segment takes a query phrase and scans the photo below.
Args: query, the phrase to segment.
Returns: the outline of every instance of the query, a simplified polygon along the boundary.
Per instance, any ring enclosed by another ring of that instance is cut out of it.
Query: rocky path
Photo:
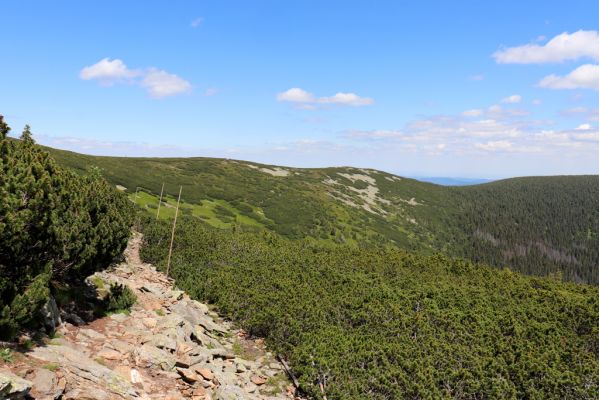
[[[78,400],[141,399],[191,399],[195,400],[226,399],[293,399],[293,391],[282,365],[265,349],[262,341],[246,338],[243,331],[234,330],[229,323],[222,322],[206,305],[190,299],[184,292],[172,288],[172,282],[150,265],[142,263],[139,257],[140,235],[135,234],[126,251],[126,262],[88,278],[101,295],[113,282],[127,284],[135,293],[138,300],[129,314],[114,314],[80,326],[64,322],[57,330],[57,335],[44,345],[36,346],[16,359],[13,363],[0,365],[0,397],[19,398]]]

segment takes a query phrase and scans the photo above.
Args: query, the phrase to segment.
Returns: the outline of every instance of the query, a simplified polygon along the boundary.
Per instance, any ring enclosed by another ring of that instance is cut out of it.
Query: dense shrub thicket
[[[177,230],[171,273],[178,285],[196,298],[214,303],[222,313],[232,318],[252,334],[266,337],[270,346],[287,358],[304,391],[312,398],[323,398],[320,383],[329,399],[401,399],[405,398],[510,399],[593,399],[599,391],[599,288],[562,282],[547,278],[531,278],[506,270],[500,270],[442,256],[425,256],[396,249],[381,248],[317,247],[304,241],[291,241],[269,233],[251,233],[220,231],[205,227],[195,219],[183,218]],[[169,225],[148,219],[144,225],[145,244],[142,249],[143,259],[163,266],[168,249]]]
[[[129,235],[132,218],[132,207],[126,197],[102,178],[96,169],[84,176],[80,176],[60,168],[48,154],[33,142],[29,126],[25,128],[20,141],[7,138],[9,128],[0,115],[0,338],[10,338],[20,326],[27,324],[36,316],[36,312],[48,299],[51,282],[77,283],[86,276],[105,266],[124,249]]]

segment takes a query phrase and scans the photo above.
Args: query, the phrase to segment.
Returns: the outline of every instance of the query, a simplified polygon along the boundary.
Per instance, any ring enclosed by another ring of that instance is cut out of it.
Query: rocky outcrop
[[[0,370],[0,394],[1,398],[6,399],[24,399],[26,395],[31,391],[32,383],[18,376],[7,370]]]
[[[41,310],[41,314],[43,319],[43,324],[46,329],[50,332],[54,332],[56,329],[62,323],[60,313],[55,300],[52,296],[46,303]]]
[[[87,281],[99,286],[100,291],[114,282],[128,285],[139,299],[128,314],[114,314],[85,324],[64,322],[56,331],[56,337],[24,354],[24,360],[11,367],[21,377],[0,371],[0,392],[5,396],[29,393],[33,399],[172,399],[214,400],[219,399],[294,399],[293,390],[282,368],[260,341],[247,338],[243,331],[233,329],[230,323],[220,320],[206,305],[190,299],[184,292],[174,289],[171,281],[152,266],[140,262],[137,252],[141,236],[135,235],[126,252],[127,262],[91,277]]]

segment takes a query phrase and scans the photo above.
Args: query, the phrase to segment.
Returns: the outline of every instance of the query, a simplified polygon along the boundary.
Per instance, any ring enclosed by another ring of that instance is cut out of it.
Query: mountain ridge
[[[92,165],[98,166],[110,182],[126,188],[131,198],[153,213],[164,182],[167,195],[166,204],[173,205],[178,189],[182,186],[183,214],[195,216],[212,226],[227,228],[239,225],[249,229],[267,229],[290,238],[307,238],[322,243],[335,244],[395,246],[428,254],[439,252],[501,267],[510,266],[525,273],[544,275],[561,272],[565,279],[593,283],[599,282],[599,238],[599,176],[594,175],[510,178],[472,186],[442,186],[367,168],[341,167],[319,168],[300,168],[277,166],[233,159],[200,157],[186,158],[120,157],[90,156],[62,150],[48,149],[59,163],[80,172]],[[170,210],[163,210],[164,216],[170,215]]]

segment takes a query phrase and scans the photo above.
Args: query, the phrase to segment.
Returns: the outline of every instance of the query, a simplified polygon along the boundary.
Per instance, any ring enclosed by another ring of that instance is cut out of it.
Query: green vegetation
[[[27,125],[19,141],[6,138],[9,128],[0,115],[0,339],[11,339],[20,327],[38,322],[37,312],[48,299],[51,289],[57,286],[79,283],[88,275],[104,267],[123,251],[128,239],[133,210],[128,199],[101,177],[97,169],[92,169],[84,175],[79,175],[59,167],[46,151],[35,144]]]
[[[453,240],[452,232],[444,222],[455,202],[447,203],[446,198],[452,195],[436,186],[409,179],[401,179],[379,171],[350,168],[303,169],[285,168],[287,175],[273,175],[274,167],[246,162],[222,159],[196,158],[181,159],[171,158],[132,158],[88,156],[61,150],[49,149],[57,160],[63,165],[83,173],[87,165],[97,165],[113,184],[125,187],[130,198],[146,209],[150,215],[155,215],[162,183],[165,182],[166,201],[160,207],[161,218],[172,219],[179,186],[183,186],[182,216],[190,213],[210,225],[221,228],[241,226],[245,229],[269,230],[292,239],[308,238],[321,244],[387,244],[432,253],[435,249],[445,247]],[[379,190],[369,206],[364,191],[371,186]],[[135,197],[137,187],[142,188]]]
[[[228,229],[236,226],[245,231],[267,230],[291,239],[304,239],[321,245],[377,246],[382,245],[417,251],[429,255],[439,252],[501,267],[507,266],[518,271],[534,275],[560,274],[564,279],[595,284],[599,283],[599,176],[539,177],[509,179],[488,184],[463,187],[444,187],[399,177],[379,171],[354,168],[282,168],[241,161],[203,158],[129,158],[88,156],[65,151],[49,149],[60,163],[84,174],[89,164],[100,167],[109,181],[127,188],[129,197],[147,210],[150,215],[155,215],[161,186],[165,181],[166,198],[160,209],[160,218],[172,220],[179,186],[183,186],[182,216],[194,216],[211,226]]]
[[[0,338],[11,338],[19,328],[36,323],[37,312],[52,291],[59,302],[71,302],[81,295],[72,289],[81,279],[104,267],[123,251],[133,219],[130,199],[141,207],[139,221],[145,236],[142,258],[164,268],[178,186],[183,185],[183,200],[171,268],[176,284],[195,298],[214,304],[221,314],[232,319],[251,335],[265,337],[274,352],[285,356],[308,397],[337,399],[442,398],[476,399],[493,398],[566,399],[593,398],[599,390],[599,288],[560,280],[599,283],[599,177],[562,177],[513,179],[474,187],[448,188],[401,178],[383,172],[352,168],[296,169],[217,159],[169,159],[93,157],[49,149],[55,159],[33,142],[28,126],[19,141],[7,139],[8,128],[0,117]],[[126,310],[137,301],[129,287],[112,284],[104,307],[111,312]],[[164,180],[167,192],[156,220],[159,190]],[[2,350],[0,358],[9,363],[13,354]],[[511,270],[551,277],[526,277]],[[232,349],[240,354],[245,351],[239,342]],[[125,186],[125,193],[119,193],[113,185]]]
[[[46,369],[53,372],[56,372],[60,367],[58,364],[54,363],[50,363],[42,366],[42,368]]]
[[[12,363],[13,361],[13,357],[11,349],[7,348],[2,348],[4,349],[0,349],[0,360],[1,360],[5,363]]]
[[[131,289],[127,286],[122,284],[114,283],[110,285],[110,290],[107,296],[106,301],[106,310],[110,312],[117,312],[121,311],[128,310],[136,303],[137,299],[135,295]]]
[[[214,303],[221,313],[235,320],[251,335],[264,336],[273,349],[287,358],[304,391],[313,398],[323,398],[318,384],[323,382],[326,394],[330,399],[449,398],[471,399],[492,398],[569,399],[593,398],[599,388],[599,288],[562,282],[556,279],[526,277],[506,269],[500,270],[440,255],[426,256],[389,247],[322,246],[306,240],[289,240],[270,233],[217,230],[188,217],[182,219],[177,231],[171,271],[177,285],[198,299]],[[169,224],[149,218],[144,221],[145,246],[141,249],[144,260],[163,267],[168,249]]]
[[[501,267],[507,265],[511,268],[525,273],[538,275],[561,274],[566,280],[599,284],[599,176],[563,176],[559,177],[535,177],[511,179],[457,190],[463,197],[462,210],[456,218],[466,235],[467,241],[460,256]]]

